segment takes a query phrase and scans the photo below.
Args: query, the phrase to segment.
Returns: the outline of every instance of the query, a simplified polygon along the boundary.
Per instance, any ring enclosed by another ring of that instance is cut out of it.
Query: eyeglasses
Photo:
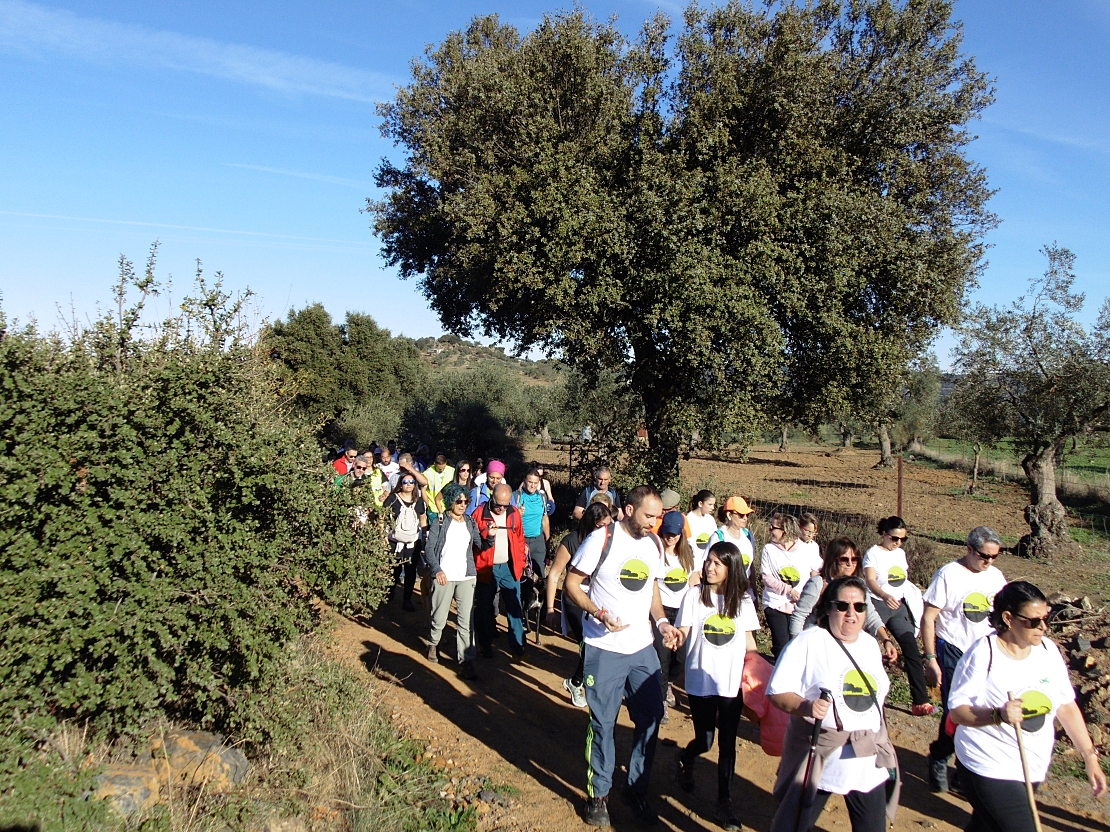
[[[999,553],[993,554],[987,554],[979,550],[975,549],[975,553],[982,559],[987,561],[991,561],[999,557]]]
[[[857,614],[866,612],[867,608],[866,602],[850,602],[838,600],[833,602],[836,610],[842,613],[844,613],[848,611],[851,606]]]
[[[770,531],[784,531],[784,527],[778,526],[773,526],[774,525],[770,526]]]
[[[368,469],[368,466],[362,465],[355,465],[353,470],[360,471],[364,471]]]
[[[854,564],[859,562],[859,557],[842,556],[837,559],[839,563],[850,564]]]
[[[903,536],[899,537],[892,534],[886,534],[892,540],[899,544],[903,543],[908,539],[908,535]]]
[[[415,484],[415,480],[411,479],[405,479],[401,481],[401,485],[411,485]]]
[[[470,501],[465,497],[461,497],[454,500],[454,505],[465,505]]]
[[[510,507],[511,504],[504,504],[493,502],[491,505],[493,511],[505,510]]]
[[[1049,616],[1047,616],[1036,618],[1026,616],[1016,613],[1012,613],[1015,617],[1023,620],[1028,628],[1033,629],[1037,629],[1043,626],[1047,631],[1049,622]]]
[[[468,473],[472,470],[469,468],[460,468],[459,470],[458,468],[458,473]]]

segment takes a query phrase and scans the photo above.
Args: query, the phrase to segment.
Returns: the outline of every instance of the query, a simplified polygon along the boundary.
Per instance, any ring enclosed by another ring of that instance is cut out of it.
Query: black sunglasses
[[[991,561],[998,558],[999,554],[990,555],[983,552],[979,550],[975,549],[975,553],[982,559],[987,561]]]
[[[836,610],[843,613],[848,611],[850,607],[854,608],[856,613],[862,613],[866,612],[867,608],[866,602],[850,602],[839,600],[833,602]]]
[[[492,502],[492,510],[503,510],[509,508],[511,504],[503,504],[496,502]]]
[[[900,544],[905,542],[908,538],[908,535],[899,537],[892,534],[887,535],[894,541]]]
[[[1023,620],[1030,629],[1036,629],[1042,626],[1047,630],[1049,625],[1049,616],[1037,618],[1030,617],[1016,613],[1013,613],[1014,616]]]

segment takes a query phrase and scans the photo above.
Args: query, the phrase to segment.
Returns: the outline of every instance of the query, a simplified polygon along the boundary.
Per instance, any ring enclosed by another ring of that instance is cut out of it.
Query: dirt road
[[[506,807],[478,801],[481,830],[555,832],[590,829],[577,816],[584,796],[586,711],[573,708],[560,683],[574,669],[574,645],[559,635],[546,635],[540,647],[530,642],[524,662],[511,662],[506,651],[507,635],[498,638],[495,658],[479,660],[479,681],[466,683],[457,676],[455,662],[443,657],[439,666],[427,663],[423,611],[407,613],[394,604],[383,607],[367,622],[344,619],[336,621],[335,654],[384,680],[383,704],[392,714],[398,731],[426,741],[429,755],[454,779],[446,797],[463,798],[478,777],[488,777],[492,786],[509,785],[520,791]],[[926,748],[937,725],[936,719],[915,719],[895,706],[888,709],[888,718],[903,770],[902,805],[894,831],[961,830],[970,818],[967,804],[958,798],[931,794],[924,785]],[[696,792],[691,795],[679,789],[673,778],[677,748],[691,739],[692,727],[681,693],[678,706],[661,730],[652,783],[663,830],[715,830],[715,753],[698,762]],[[775,806],[770,794],[778,761],[760,750],[753,724],[741,722],[733,798],[746,829],[768,829]],[[1084,782],[1052,777],[1040,792],[1045,829],[1110,832],[1102,805],[1091,802]],[[850,828],[842,800],[834,798],[817,826],[827,832],[845,832]],[[640,828],[615,795],[610,809],[615,830]],[[617,738],[619,759],[626,761],[632,726],[623,711]],[[454,651],[453,623],[443,638],[444,656]],[[617,773],[615,793],[624,778]]]

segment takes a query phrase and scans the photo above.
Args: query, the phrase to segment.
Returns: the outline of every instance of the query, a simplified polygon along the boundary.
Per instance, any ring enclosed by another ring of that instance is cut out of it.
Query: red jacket
[[[492,500],[477,507],[471,515],[476,522],[485,546],[475,555],[475,564],[479,581],[485,583],[491,582],[495,548],[495,537],[489,534],[490,527],[494,525],[491,508]],[[519,580],[523,572],[528,555],[522,522],[522,515],[516,507],[510,506],[507,510],[506,524],[509,548],[509,564],[513,577]]]

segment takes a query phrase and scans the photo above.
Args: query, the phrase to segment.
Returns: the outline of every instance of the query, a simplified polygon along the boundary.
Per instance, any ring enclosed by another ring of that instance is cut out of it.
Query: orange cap
[[[747,515],[754,513],[754,509],[751,508],[746,500],[741,496],[732,496],[727,499],[725,506],[726,512],[735,512],[743,515]]]

